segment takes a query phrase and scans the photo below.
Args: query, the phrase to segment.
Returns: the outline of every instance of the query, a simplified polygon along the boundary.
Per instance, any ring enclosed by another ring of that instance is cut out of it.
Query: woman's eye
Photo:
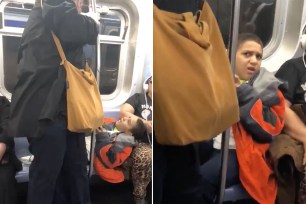
[[[249,52],[244,52],[243,55],[247,57],[251,56],[251,53]]]
[[[256,55],[257,60],[262,60],[262,55]]]

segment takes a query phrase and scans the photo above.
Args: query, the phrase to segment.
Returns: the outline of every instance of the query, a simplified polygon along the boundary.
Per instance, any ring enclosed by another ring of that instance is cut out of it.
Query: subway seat
[[[223,201],[226,202],[230,201],[233,202],[241,200],[250,199],[251,199],[251,197],[243,187],[241,184],[237,184],[225,189]]]

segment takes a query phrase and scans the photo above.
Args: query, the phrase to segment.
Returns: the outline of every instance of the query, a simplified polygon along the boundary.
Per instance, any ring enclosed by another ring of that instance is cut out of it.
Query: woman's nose
[[[255,54],[253,57],[252,55],[250,62],[253,63],[258,63],[259,60],[257,58]]]

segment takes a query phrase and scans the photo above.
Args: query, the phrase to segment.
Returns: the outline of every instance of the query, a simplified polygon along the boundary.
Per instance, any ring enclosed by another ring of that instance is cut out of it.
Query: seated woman
[[[142,120],[134,116],[125,117],[111,124],[105,124],[103,129],[98,129],[97,131],[95,148],[94,163],[95,170],[101,178],[111,183],[118,183],[123,182],[126,178],[123,170],[131,171],[132,177],[134,188],[134,192],[145,192],[146,194],[146,185],[142,185],[147,180],[146,178],[151,176],[151,171],[147,171],[151,168],[151,158],[136,158],[140,155],[136,152],[140,149],[135,149],[139,145],[138,141],[146,131],[146,127]],[[136,174],[144,175],[140,176],[135,179],[133,177],[136,176],[132,173],[136,170]],[[135,193],[134,194],[136,203],[140,200]],[[146,151],[140,153],[147,155]]]
[[[268,158],[266,158],[266,153],[273,136],[279,135],[284,125],[285,107],[285,101],[283,96],[279,89],[281,82],[275,78],[273,74],[260,67],[261,65],[263,50],[263,45],[260,39],[254,34],[245,33],[238,36],[238,48],[236,54],[235,77],[235,81],[240,110],[240,121],[232,126],[230,133],[230,137],[227,174],[226,183],[227,187],[240,182],[252,198],[259,203],[270,204],[274,204],[277,190],[275,178],[269,164]],[[214,149],[212,155],[201,167],[201,173],[203,177],[203,196],[206,203],[213,203],[219,189],[220,178],[221,158],[220,150],[221,148],[221,135],[214,138],[213,145]],[[205,143],[204,146],[210,143]]]
[[[121,118],[128,116],[136,117],[142,120],[146,127],[146,133],[144,133],[142,137],[138,139],[139,144],[133,149],[132,156],[133,160],[131,161],[132,165],[132,177],[134,188],[133,193],[136,199],[136,203],[142,203],[146,202],[145,198],[147,193],[146,189],[151,181],[152,169],[152,149],[151,145],[152,141],[152,118],[153,114],[152,99],[152,88],[153,84],[152,75],[144,81],[143,87],[144,93],[137,93],[128,98],[126,102],[121,106],[119,114]],[[144,174],[140,173],[142,172],[147,172]]]

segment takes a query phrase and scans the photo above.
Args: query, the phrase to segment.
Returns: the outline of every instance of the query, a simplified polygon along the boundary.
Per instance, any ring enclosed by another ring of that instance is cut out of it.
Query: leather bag
[[[230,68],[230,64],[218,25],[209,5],[204,2],[203,10],[195,15],[195,18],[191,12],[178,14],[161,10],[154,5],[153,12],[153,40],[154,67],[153,71],[154,79],[154,84],[153,93],[154,99],[153,103],[154,109],[154,130],[157,141],[161,144],[168,145],[185,145],[196,142],[208,140],[220,133],[239,120],[239,115],[238,102],[234,82]]]
[[[52,35],[55,42],[57,48],[62,60],[61,65],[63,65],[66,71],[66,81],[67,111],[68,129],[72,132],[84,133],[88,133],[93,131],[99,127],[103,125],[103,117],[104,115],[102,105],[101,98],[98,86],[94,75],[87,63],[85,69],[78,69],[67,60],[60,42],[56,35],[52,31]]]

